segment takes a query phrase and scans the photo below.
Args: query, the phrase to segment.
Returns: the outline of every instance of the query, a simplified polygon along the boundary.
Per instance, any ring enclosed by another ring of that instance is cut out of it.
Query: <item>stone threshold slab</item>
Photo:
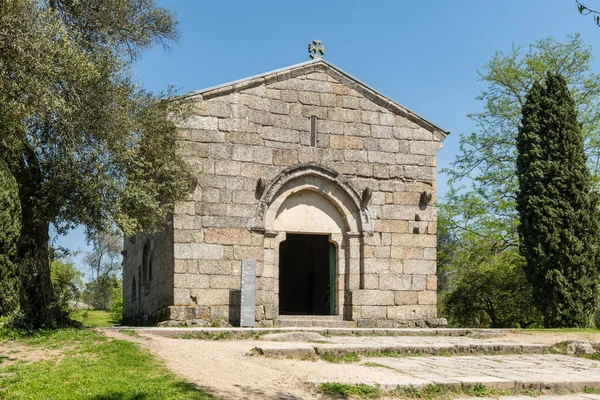
[[[342,336],[349,335],[382,336],[443,336],[447,337],[460,336],[487,337],[503,335],[513,331],[504,329],[473,329],[451,328],[338,328],[316,327],[284,327],[262,328],[248,328],[228,327],[224,328],[200,327],[140,327],[119,326],[103,328],[109,330],[133,330],[138,332],[170,337],[185,334],[203,333],[210,334],[219,334],[226,333],[235,336],[244,336],[256,334],[276,333],[283,332],[315,332],[324,335]]]

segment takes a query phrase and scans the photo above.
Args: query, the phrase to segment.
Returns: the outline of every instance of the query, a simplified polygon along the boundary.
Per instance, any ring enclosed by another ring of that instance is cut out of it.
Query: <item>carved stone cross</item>
[[[309,53],[311,59],[320,58],[325,54],[325,47],[321,45],[321,41],[319,40],[313,40],[313,42],[308,45],[308,49]]]

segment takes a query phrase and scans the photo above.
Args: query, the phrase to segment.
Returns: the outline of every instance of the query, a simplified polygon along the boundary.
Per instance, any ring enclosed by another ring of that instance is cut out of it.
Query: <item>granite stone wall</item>
[[[264,196],[259,179],[268,187],[283,173],[308,165],[306,174],[269,194],[274,200],[265,203],[266,212],[277,217],[276,200],[285,190],[292,194],[305,189],[328,196],[333,203],[339,200],[340,218],[349,222],[329,236],[337,248],[338,294],[338,313],[362,326],[415,326],[436,318],[436,216],[435,201],[436,155],[446,135],[440,129],[325,63],[318,62],[195,94],[188,99],[193,102],[194,114],[179,122],[178,150],[189,162],[198,180],[198,186],[188,199],[175,205],[172,223],[173,259],[164,262],[173,264],[172,290],[172,302],[167,319],[183,321],[192,319],[216,325],[225,320],[235,325],[239,319],[240,260],[257,260],[257,320],[263,325],[272,325],[278,316],[278,246],[285,238],[286,231],[273,229],[273,221],[257,221],[258,209]],[[310,116],[317,116],[316,147],[311,147]],[[359,198],[368,187],[373,193],[364,205]],[[327,172],[311,180],[311,166]],[[148,304],[144,300],[140,306],[145,310]],[[125,310],[132,310],[133,304],[128,304]]]

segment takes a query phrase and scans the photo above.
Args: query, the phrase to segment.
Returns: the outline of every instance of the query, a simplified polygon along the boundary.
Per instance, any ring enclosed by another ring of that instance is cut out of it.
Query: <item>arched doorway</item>
[[[285,241],[280,243],[279,254],[279,315],[335,315],[336,274],[335,269],[335,247],[329,240],[329,235],[303,234],[295,234],[287,233]]]
[[[259,297],[264,299],[267,311],[272,303],[275,315],[346,315],[349,310],[347,300],[349,291],[359,288],[360,281],[362,236],[371,229],[368,211],[355,189],[336,172],[318,165],[302,165],[282,172],[265,187],[256,216],[254,229],[265,234],[264,263],[261,279],[267,284]],[[273,292],[267,289],[269,279],[274,279]]]

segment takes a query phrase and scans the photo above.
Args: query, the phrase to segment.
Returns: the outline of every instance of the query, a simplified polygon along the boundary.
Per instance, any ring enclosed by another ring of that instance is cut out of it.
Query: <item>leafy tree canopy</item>
[[[496,247],[513,247],[518,245],[517,225],[518,218],[515,206],[515,198],[518,185],[516,175],[516,138],[526,94],[534,82],[543,80],[547,71],[563,75],[571,91],[578,111],[578,119],[582,126],[589,168],[597,185],[600,168],[600,79],[600,75],[593,72],[591,67],[592,55],[590,47],[584,44],[579,35],[569,36],[564,43],[550,38],[537,41],[526,50],[514,46],[509,53],[498,51],[479,72],[481,81],[487,83],[487,88],[476,98],[483,102],[483,111],[468,116],[476,123],[477,132],[461,136],[460,151],[451,167],[443,170],[449,177],[450,190],[444,201],[448,206],[450,229],[472,233],[483,239],[494,241]]]
[[[174,201],[184,196],[192,185],[186,164],[175,152],[175,126],[167,117],[167,113],[176,116],[180,109],[177,104],[162,102],[134,82],[131,65],[141,53],[155,44],[165,44],[177,38],[176,20],[169,10],[156,6],[153,0],[7,0],[0,3],[0,125],[0,157],[8,166],[18,185],[23,222],[18,252],[22,279],[20,294],[20,310],[40,325],[52,325],[57,321],[51,306],[53,296],[49,275],[48,231],[51,224],[61,234],[78,224],[85,225],[90,233],[104,231],[117,225],[126,233],[154,230],[161,226]]]

